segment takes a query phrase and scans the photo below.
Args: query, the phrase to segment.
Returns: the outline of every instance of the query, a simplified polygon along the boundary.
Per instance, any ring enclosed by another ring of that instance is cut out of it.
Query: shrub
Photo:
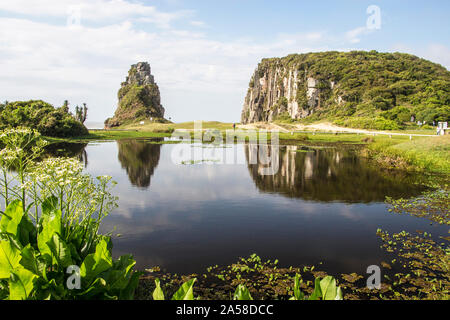
[[[40,100],[32,100],[28,101],[21,101],[6,103],[0,110],[0,131],[9,128],[27,127],[39,131],[42,135],[56,137],[60,137],[81,136],[89,134],[88,130],[82,123],[78,121],[69,113],[67,113],[65,108],[55,109],[52,105]]]

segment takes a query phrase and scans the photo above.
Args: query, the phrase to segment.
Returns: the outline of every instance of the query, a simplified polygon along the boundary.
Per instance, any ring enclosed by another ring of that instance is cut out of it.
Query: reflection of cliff
[[[361,202],[384,201],[385,196],[400,197],[416,195],[424,189],[412,183],[411,177],[399,172],[387,174],[370,166],[365,160],[358,157],[350,151],[343,149],[310,149],[298,146],[280,146],[279,169],[275,175],[260,175],[261,165],[255,164],[248,164],[250,173],[256,185],[260,191],[278,193],[290,197],[301,198],[307,200],[355,202]],[[245,151],[247,162],[252,158],[249,145],[245,145]]]
[[[122,166],[127,172],[130,182],[134,185],[143,188],[148,188],[150,185],[150,181],[155,169],[159,163],[161,144],[152,144],[144,140],[123,140],[121,141],[117,141],[119,151],[118,158]]]

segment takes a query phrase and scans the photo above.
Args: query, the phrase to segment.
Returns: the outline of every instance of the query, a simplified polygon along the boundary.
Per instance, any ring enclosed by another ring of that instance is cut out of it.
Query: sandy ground
[[[371,131],[362,129],[358,129],[341,127],[335,125],[327,122],[322,123],[318,123],[307,125],[295,124],[297,125],[291,125],[287,124],[285,128],[279,125],[272,123],[268,123],[258,122],[260,123],[255,123],[243,125],[238,125],[238,128],[245,129],[257,129],[274,130],[278,130],[282,132],[301,131],[309,131],[332,132],[337,132],[360,133],[364,133],[368,134],[373,133],[387,133],[382,131]]]

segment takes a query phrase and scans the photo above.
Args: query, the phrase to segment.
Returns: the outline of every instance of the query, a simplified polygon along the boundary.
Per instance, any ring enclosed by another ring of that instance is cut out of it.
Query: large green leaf
[[[336,296],[334,300],[343,300],[343,295],[342,291],[340,287],[338,287],[337,290]]]
[[[322,299],[325,300],[335,300],[335,298],[337,294],[336,280],[331,276],[326,276],[325,278],[320,281],[320,286],[322,294]]]
[[[106,281],[102,278],[97,278],[94,282],[90,284],[88,288],[84,291],[80,293],[77,294],[77,298],[78,297],[84,300],[104,298],[102,296],[102,294],[106,292]]]
[[[29,245],[28,245],[22,249],[21,253],[21,257],[20,264],[27,269],[37,275],[44,276],[42,277],[46,278],[46,264],[44,260],[39,256],[35,252],[34,248]]]
[[[52,239],[55,234],[61,235],[62,228],[61,219],[62,214],[60,210],[51,210],[46,207],[45,214],[43,213],[41,220],[42,229],[38,235],[38,247],[41,253],[48,263],[57,263],[56,257],[53,257],[53,253],[48,243],[51,243]]]
[[[10,300],[26,300],[34,289],[34,280],[38,277],[28,270],[24,268],[18,268],[11,273],[10,283]]]
[[[317,277],[315,280],[315,287],[313,292],[310,296],[308,300],[318,300],[322,298],[322,293],[320,283],[321,280],[320,277]]]
[[[112,267],[113,265],[112,261],[111,254],[107,246],[107,243],[104,239],[97,244],[95,253],[88,255],[83,262],[81,266],[80,271],[81,277],[85,279],[85,281],[89,282],[93,280],[96,276]]]
[[[237,288],[234,294],[233,300],[253,300],[253,299],[249,291],[245,286],[240,284]]]
[[[25,246],[31,243],[31,244],[35,244],[37,240],[36,239],[37,232],[36,227],[29,218],[28,215],[24,215],[22,218],[21,222],[19,223],[18,234],[18,238],[23,246]]]
[[[53,211],[57,210],[58,204],[58,198],[55,196],[51,196],[47,198],[46,198],[42,204],[41,206],[43,215],[47,215],[51,213]]]
[[[118,260],[113,262],[113,268],[104,275],[105,280],[107,281],[108,285],[111,290],[122,290],[127,287],[129,282],[132,275],[132,268],[136,263],[131,255],[123,255]]]
[[[19,248],[16,247],[12,241],[6,240],[0,240],[0,279],[9,279],[11,273],[15,268],[19,266],[20,258],[21,260],[20,252]]]
[[[53,256],[56,260],[59,266],[66,267],[72,265],[72,262],[70,249],[65,242],[60,236],[59,234],[55,233],[52,238],[52,239],[47,242],[47,244],[51,251]]]
[[[163,300],[165,299],[164,294],[161,288],[160,284],[160,280],[157,278],[156,280],[155,278],[155,283],[156,287],[152,294],[153,296],[153,300]]]
[[[184,283],[173,296],[171,300],[194,300],[193,290],[193,286],[196,280],[195,278]]]
[[[16,200],[9,204],[1,218],[0,223],[0,231],[11,234],[17,238],[19,231],[19,225],[21,221],[24,214],[22,205],[22,201]]]
[[[135,290],[138,285],[139,281],[139,279],[142,274],[141,272],[133,272],[133,273],[130,279],[126,288],[122,290],[121,290],[119,298],[121,300],[133,300]]]

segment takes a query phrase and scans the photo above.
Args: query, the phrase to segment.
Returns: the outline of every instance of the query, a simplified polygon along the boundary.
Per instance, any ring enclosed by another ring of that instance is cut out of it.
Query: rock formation
[[[318,119],[331,116],[337,118],[359,117],[374,118],[380,115],[390,120],[405,122],[397,119],[409,119],[412,114],[423,112],[423,105],[429,105],[430,100],[437,102],[432,111],[438,107],[443,109],[437,112],[442,119],[448,117],[445,107],[450,99],[450,94],[437,95],[426,89],[432,81],[434,87],[445,92],[445,87],[450,85],[450,72],[441,66],[426,60],[408,54],[396,53],[379,53],[375,51],[366,52],[362,51],[295,54],[282,58],[263,59],[252,76],[244,103],[241,119],[242,124],[257,122],[270,122],[278,119],[285,120],[297,120],[312,116]],[[392,114],[380,113],[396,108]]]
[[[320,108],[322,95],[321,88],[323,84],[313,76],[308,74],[307,70],[300,70],[295,66],[285,66],[282,61],[274,61],[270,59],[263,61],[258,67],[253,76],[250,83],[250,87],[246,96],[241,118],[242,124],[262,121],[270,122],[282,116],[288,116],[293,119],[301,119],[313,114],[317,108]],[[328,88],[334,87],[335,83],[329,81],[326,86]],[[339,103],[343,103],[342,97],[338,97]]]
[[[122,83],[118,95],[119,102],[113,118],[110,118],[105,121],[105,127],[116,127],[128,123],[153,118],[153,120],[164,120],[164,115],[165,111],[161,104],[160,92],[158,87],[154,80],[149,63],[145,62],[141,62],[132,65],[125,82]]]

